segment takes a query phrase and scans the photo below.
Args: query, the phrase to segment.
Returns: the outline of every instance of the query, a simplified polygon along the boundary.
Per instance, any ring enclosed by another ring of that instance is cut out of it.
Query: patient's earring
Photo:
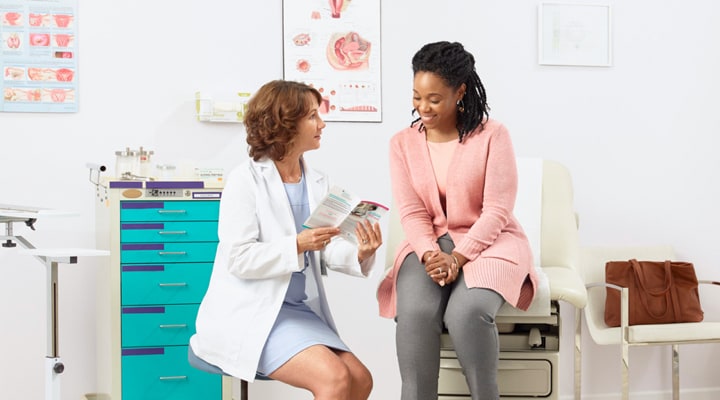
[[[460,100],[458,100],[456,104],[457,106],[458,112],[463,113],[465,110],[464,106],[464,102],[461,98]]]

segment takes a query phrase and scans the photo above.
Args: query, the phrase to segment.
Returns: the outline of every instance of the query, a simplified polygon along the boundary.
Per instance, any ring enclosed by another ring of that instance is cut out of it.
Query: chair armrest
[[[620,316],[622,341],[628,341],[628,334],[627,329],[629,326],[629,288],[605,282],[592,282],[585,285],[586,289],[597,288],[599,287],[604,288],[609,288],[620,291],[620,306],[621,312]]]
[[[587,303],[587,291],[578,273],[573,269],[565,267],[542,267],[548,278],[550,289],[550,294],[551,300],[560,300],[568,302],[577,308],[584,308]]]
[[[585,285],[587,289],[598,287],[611,288],[618,290],[622,290],[624,288],[618,285],[612,284],[605,282],[592,282],[594,283],[589,283]]]

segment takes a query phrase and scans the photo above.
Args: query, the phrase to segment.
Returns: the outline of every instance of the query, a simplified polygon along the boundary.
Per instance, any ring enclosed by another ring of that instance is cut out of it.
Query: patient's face
[[[417,111],[423,124],[428,131],[435,130],[442,132],[454,131],[457,123],[457,100],[461,98],[460,91],[463,89],[454,89],[446,84],[444,80],[438,75],[432,72],[420,71],[414,75],[413,92],[413,106]]]

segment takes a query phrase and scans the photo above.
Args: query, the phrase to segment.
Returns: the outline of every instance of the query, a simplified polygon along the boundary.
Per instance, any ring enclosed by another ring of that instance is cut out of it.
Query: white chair
[[[543,301],[549,303],[537,309],[544,309],[546,313],[550,313],[550,303],[562,300],[578,308],[585,307],[586,291],[576,266],[579,247],[578,243],[577,218],[574,208],[572,180],[568,170],[561,164],[555,161],[524,158],[518,158],[519,185],[515,213],[531,241],[539,269],[545,276],[549,284],[548,293],[537,297],[530,309],[535,309],[535,301]],[[386,264],[390,270],[394,261],[395,251],[404,238],[404,233],[394,206],[389,215],[389,233],[385,239],[386,249]],[[522,323],[539,317],[519,311],[505,305],[498,315],[497,322],[503,324]],[[553,386],[552,393],[546,399],[558,399],[557,388]],[[557,368],[552,368],[554,386],[557,384]],[[579,348],[575,348],[575,363],[580,361]],[[524,383],[513,379],[510,385],[523,385]],[[576,318],[576,333],[580,328],[579,318]],[[576,386],[575,395],[578,400],[580,388]],[[535,178],[542,182],[532,182]],[[524,196],[535,197],[528,200]],[[538,185],[536,194],[534,185]]]
[[[605,276],[605,265],[607,261],[621,261],[635,258],[639,260],[675,260],[674,250],[668,246],[650,246],[646,247],[604,247],[582,248],[581,253],[581,269],[588,292],[587,305],[581,312],[584,316],[588,331],[594,342],[600,345],[621,345],[622,400],[629,400],[629,346],[671,345],[672,369],[672,382],[673,400],[679,400],[679,345],[720,342],[720,322],[678,323],[674,324],[628,325],[628,288],[621,290],[621,327],[610,327],[605,324],[604,315],[606,291]],[[575,374],[577,388],[581,377],[581,371],[576,369]],[[719,283],[699,279],[700,284],[717,284]],[[580,342],[581,336],[576,334],[576,340]],[[576,363],[576,367],[580,369],[580,363]],[[581,345],[577,341],[576,348]]]

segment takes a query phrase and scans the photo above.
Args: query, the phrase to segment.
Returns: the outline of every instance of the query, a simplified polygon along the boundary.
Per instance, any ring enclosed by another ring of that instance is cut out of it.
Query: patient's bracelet
[[[451,268],[453,271],[454,275],[456,275],[457,276],[459,268],[459,263],[457,257],[453,255],[455,254],[450,254],[453,260],[453,265],[452,263]]]

